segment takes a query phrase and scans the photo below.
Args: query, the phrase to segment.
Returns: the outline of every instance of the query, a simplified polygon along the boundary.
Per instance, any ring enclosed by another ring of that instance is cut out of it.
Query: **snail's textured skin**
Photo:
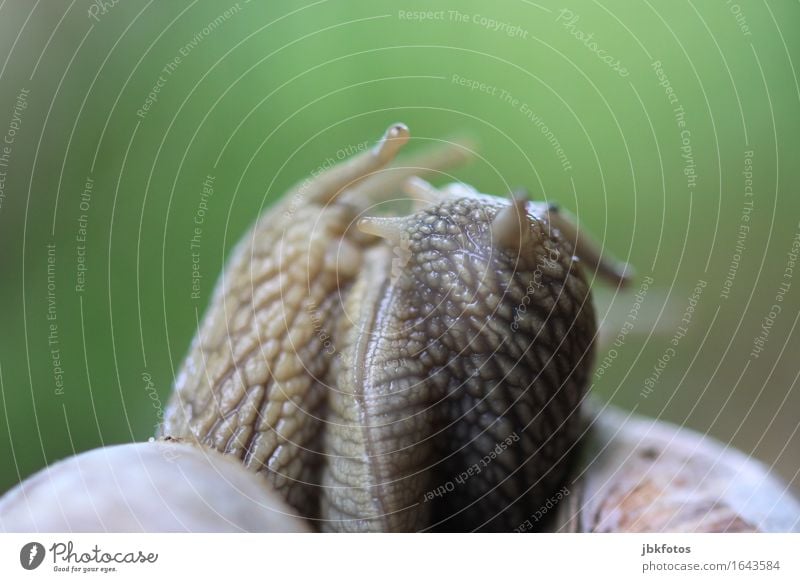
[[[397,126],[377,150],[289,194],[262,217],[233,253],[176,383],[163,431],[167,435],[190,438],[242,459],[249,468],[264,473],[286,500],[324,530],[384,531],[514,529],[563,480],[576,434],[577,409],[585,389],[596,325],[587,283],[571,243],[550,220],[547,207],[504,200],[457,187],[406,218],[372,221],[362,227],[389,240],[368,235],[354,228],[363,208],[350,190],[373,197],[391,185],[374,178],[358,181],[388,162],[391,139],[404,140],[404,128]],[[442,496],[429,494],[471,467],[478,467],[480,476],[463,478]]]
[[[318,484],[325,458],[322,454],[322,432],[328,389],[325,384],[331,358],[324,353],[322,337],[315,329],[330,329],[339,300],[338,291],[345,292],[353,280],[335,269],[336,262],[329,245],[341,235],[354,216],[345,207],[309,205],[298,208],[289,221],[283,218],[284,204],[264,216],[234,252],[176,382],[176,391],[167,413],[164,433],[173,436],[195,437],[204,444],[242,459],[248,467],[267,473],[275,488],[307,516],[317,516]],[[361,264],[360,249],[352,248],[357,257],[349,259]]]
[[[417,530],[432,527],[461,530],[513,528],[563,477],[577,418],[572,415],[582,397],[595,329],[588,287],[565,244],[538,219],[531,219],[535,242],[527,247],[525,261],[492,246],[490,224],[508,201],[476,196],[450,200],[418,212],[396,224],[408,238],[408,262],[392,277],[392,253],[382,245],[370,251],[359,278],[346,297],[334,337],[343,350],[330,375],[330,414],[325,428],[328,463],[323,478],[322,515],[344,529]],[[455,479],[465,468],[481,467],[480,478],[472,478],[440,497],[424,502],[426,492]],[[519,311],[532,280],[539,284],[524,315]],[[495,446],[509,438],[518,440],[491,459]],[[327,489],[342,486],[357,488],[349,490]]]
[[[339,531],[788,531],[800,525],[800,506],[762,466],[685,430],[608,411],[596,415],[583,405],[596,331],[587,275],[601,275],[621,285],[627,281],[626,267],[609,260],[557,210],[542,204],[483,195],[460,183],[437,190],[411,176],[457,161],[453,148],[380,173],[408,137],[405,127],[393,126],[378,147],[294,189],[258,220],[233,253],[177,379],[162,434],[194,440],[238,459],[265,478],[315,529]],[[368,206],[394,194],[403,182],[406,191],[426,204],[403,218],[362,218]]]
[[[765,467],[692,431],[583,403],[596,331],[587,275],[600,275],[624,285],[627,267],[610,261],[557,209],[515,197],[511,201],[481,194],[460,183],[439,190],[412,176],[457,162],[463,146],[452,146],[409,164],[380,171],[408,139],[407,128],[396,124],[376,148],[301,184],[259,219],[232,254],[177,379],[162,431],[166,442],[114,446],[83,453],[35,474],[0,499],[0,531],[415,531],[442,530],[699,532],[790,531],[800,528],[800,506]],[[400,185],[423,205],[404,218],[361,217],[370,205],[394,194]]]

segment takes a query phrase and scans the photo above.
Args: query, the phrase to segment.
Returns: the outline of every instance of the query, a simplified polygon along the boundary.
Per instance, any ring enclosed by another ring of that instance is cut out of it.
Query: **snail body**
[[[770,470],[739,452],[689,430],[584,401],[597,332],[588,279],[595,274],[622,287],[628,280],[628,267],[606,257],[559,209],[517,196],[507,199],[485,195],[461,183],[437,189],[417,177],[462,161],[466,147],[455,143],[403,164],[388,165],[409,137],[405,125],[393,125],[375,148],[300,184],[261,217],[232,253],[176,380],[158,442],[106,447],[78,455],[40,471],[0,498],[0,529],[7,531],[510,531],[645,532],[796,531],[800,525],[800,505]],[[373,208],[402,189],[415,206],[403,217],[374,216]]]
[[[620,267],[602,259],[554,208],[517,197],[510,200],[482,194],[460,183],[438,190],[416,177],[464,158],[462,146],[453,145],[410,164],[384,169],[408,138],[406,127],[393,125],[375,148],[299,186],[262,216],[234,251],[176,382],[162,434],[187,438],[236,457],[267,478],[286,501],[323,530],[367,531],[472,530],[512,530],[564,480],[577,434],[579,405],[585,393],[596,329],[588,281],[576,253],[585,251],[590,266],[623,282]],[[416,202],[414,213],[403,217],[364,217],[366,209],[402,186]]]

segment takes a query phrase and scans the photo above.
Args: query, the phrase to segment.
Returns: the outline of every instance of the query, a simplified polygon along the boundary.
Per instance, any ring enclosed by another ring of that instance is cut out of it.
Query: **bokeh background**
[[[628,293],[597,286],[597,305],[605,330],[592,390],[607,401],[699,430],[760,459],[797,488],[800,465],[800,329],[800,263],[792,265],[792,246],[800,230],[800,3],[788,0],[764,2],[625,0],[399,2],[341,0],[248,2],[176,1],[3,0],[0,4],[0,140],[0,163],[0,428],[0,491],[55,460],[103,444],[143,440],[153,435],[173,380],[228,252],[258,214],[290,186],[345,148],[373,142],[390,122],[405,121],[415,137],[409,149],[465,132],[480,142],[482,158],[455,172],[455,178],[500,195],[517,186],[571,209],[605,249],[635,266],[639,277]],[[637,318],[617,347],[613,341],[637,303]],[[698,284],[702,285],[689,325],[681,321]],[[190,246],[198,213],[203,217],[199,249]],[[199,298],[192,297],[192,270],[201,273]],[[203,182],[213,177],[213,195],[203,201]],[[641,282],[653,280],[637,301]],[[411,12],[437,11],[422,20]]]

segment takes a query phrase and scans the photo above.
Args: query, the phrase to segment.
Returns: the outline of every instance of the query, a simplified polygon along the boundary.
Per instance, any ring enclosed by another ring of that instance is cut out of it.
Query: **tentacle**
[[[520,255],[522,250],[531,246],[533,242],[532,226],[531,219],[527,211],[528,196],[520,190],[512,195],[511,204],[498,212],[491,224],[492,243],[515,256]]]
[[[452,197],[466,197],[480,194],[479,191],[470,185],[462,182],[453,182],[443,186],[441,190],[444,195]]]
[[[560,231],[565,238],[572,243],[575,255],[585,262],[588,269],[592,270],[611,283],[624,288],[630,284],[634,275],[632,267],[628,264],[615,259],[586,234],[578,229],[575,219],[566,211],[552,204],[546,213],[550,224]]]
[[[404,219],[399,217],[367,217],[361,219],[358,223],[358,228],[363,232],[385,239],[394,244],[400,244],[406,231]]]
[[[376,202],[387,199],[402,192],[405,183],[413,177],[430,176],[464,163],[470,158],[474,149],[474,145],[466,141],[449,141],[422,152],[405,160],[401,160],[383,171],[378,172],[366,178],[356,186],[348,189],[341,199],[342,203],[347,203],[363,209]]]
[[[444,193],[425,180],[414,175],[406,181],[402,187],[403,192],[413,200],[413,208],[415,212],[425,207],[435,205],[444,201],[447,197]]]
[[[377,145],[371,150],[360,154],[342,163],[335,166],[318,176],[311,182],[302,184],[299,188],[308,200],[322,204],[332,201],[346,188],[352,187],[355,183],[374,173],[391,162],[402,147],[408,142],[410,135],[408,128],[403,123],[397,123],[389,127]]]

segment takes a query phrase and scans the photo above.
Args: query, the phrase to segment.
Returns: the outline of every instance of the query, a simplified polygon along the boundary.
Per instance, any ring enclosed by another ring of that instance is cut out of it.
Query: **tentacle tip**
[[[357,228],[362,232],[369,234],[374,234],[374,218],[369,217],[365,217],[358,220],[357,224]]]
[[[593,266],[596,268],[596,275],[607,284],[616,287],[618,291],[629,291],[631,287],[636,279],[636,270],[628,263],[622,262],[609,257],[606,257]]]
[[[633,266],[628,263],[621,263],[617,266],[616,271],[618,280],[618,284],[621,290],[628,290],[632,285],[636,278],[636,271]]]
[[[358,229],[362,232],[385,239],[395,244],[399,244],[404,235],[404,222],[402,218],[396,217],[364,217],[359,220],[357,224]]]
[[[387,130],[386,134],[387,138],[395,139],[402,138],[406,138],[406,139],[410,137],[410,132],[407,126],[403,123],[398,122],[390,126]]]
[[[497,245],[517,254],[530,242],[531,219],[528,214],[527,209],[528,198],[515,192],[512,196],[509,205],[498,212],[490,225],[493,244]]]
[[[402,123],[395,123],[388,128],[375,148],[375,155],[384,163],[390,162],[404,145],[410,140],[410,132],[407,126]]]
[[[514,189],[510,194],[510,200],[511,206],[516,214],[520,224],[530,225],[530,220],[528,216],[528,204],[530,200],[528,189],[521,187]]]
[[[527,203],[530,199],[530,194],[527,188],[523,187],[517,187],[511,192],[510,196],[512,203],[517,204],[523,203],[523,204]]]
[[[410,130],[404,123],[395,123],[387,129],[381,141],[381,145],[391,143],[395,151],[407,143],[410,138]]]

